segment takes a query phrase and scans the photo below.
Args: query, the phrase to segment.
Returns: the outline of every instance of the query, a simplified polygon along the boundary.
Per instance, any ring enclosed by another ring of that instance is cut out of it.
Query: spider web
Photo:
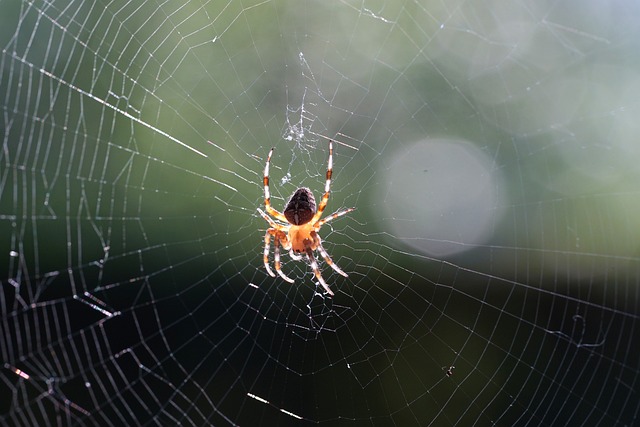
[[[0,422],[4,425],[506,425],[626,426],[637,423],[640,400],[639,282],[640,276],[639,130],[640,65],[637,59],[640,11],[634,2],[414,1],[48,2],[0,1],[0,88],[3,136],[0,158],[0,350]],[[322,227],[323,246],[349,277],[344,279],[322,261],[319,266],[336,297],[324,296],[307,263],[283,256],[283,270],[297,282],[293,285],[267,275],[262,264],[263,235],[267,225],[255,209],[263,206],[262,173],[269,148],[276,147],[271,166],[272,202],[278,210],[298,186],[322,194],[330,137],[335,139],[333,184],[327,214],[352,206],[357,210]]]

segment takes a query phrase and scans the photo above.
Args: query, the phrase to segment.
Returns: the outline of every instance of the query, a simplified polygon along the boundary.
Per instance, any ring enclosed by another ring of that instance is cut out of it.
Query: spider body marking
[[[320,219],[329,199],[333,164],[333,141],[329,140],[329,157],[325,185],[325,190],[319,205],[316,206],[315,198],[309,188],[303,187],[297,189],[293,194],[285,206],[284,212],[282,213],[273,208],[270,201],[269,176],[270,161],[273,154],[273,147],[269,152],[265,166],[263,179],[266,213],[259,208],[257,210],[270,225],[265,234],[263,259],[265,268],[269,275],[276,277],[269,265],[269,254],[271,239],[274,239],[274,264],[276,272],[287,282],[294,283],[294,280],[285,275],[281,270],[280,255],[280,247],[289,252],[292,259],[299,260],[306,255],[315,276],[318,281],[330,296],[334,295],[329,286],[324,280],[320,272],[314,251],[318,251],[328,265],[341,275],[348,277],[333,261],[322,245],[318,232],[325,223],[351,212],[355,208],[350,208],[335,213],[323,219]],[[273,220],[270,215],[285,224],[280,224]]]
[[[312,219],[316,212],[316,205],[315,198],[309,188],[303,187],[302,188],[298,188],[290,198],[283,212],[286,219],[290,224],[298,226],[308,223]]]

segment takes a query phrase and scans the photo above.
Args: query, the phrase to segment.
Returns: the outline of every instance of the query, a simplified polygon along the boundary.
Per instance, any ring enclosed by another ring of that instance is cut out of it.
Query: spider
[[[355,210],[351,208],[332,214],[324,219],[320,219],[329,200],[332,171],[333,141],[330,139],[328,166],[326,174],[325,191],[317,208],[314,196],[309,188],[303,187],[297,189],[290,198],[282,213],[272,207],[270,202],[269,173],[270,161],[275,148],[271,148],[265,166],[263,179],[266,213],[259,208],[257,210],[270,226],[266,231],[264,239],[264,252],[263,259],[265,268],[270,276],[276,277],[269,265],[269,254],[271,238],[274,238],[274,262],[276,272],[287,282],[294,284],[294,280],[285,275],[281,270],[280,255],[280,245],[284,250],[288,250],[292,259],[300,261],[305,253],[317,280],[330,296],[334,295],[329,286],[322,277],[314,253],[316,249],[325,261],[329,265],[338,273],[345,277],[349,276],[336,265],[322,245],[318,232],[323,224]],[[276,223],[267,213],[276,219],[287,224]]]
[[[454,372],[455,366],[450,366],[447,368],[448,367],[443,367],[443,370],[446,369],[446,371],[445,373],[447,377],[449,377],[453,376]]]

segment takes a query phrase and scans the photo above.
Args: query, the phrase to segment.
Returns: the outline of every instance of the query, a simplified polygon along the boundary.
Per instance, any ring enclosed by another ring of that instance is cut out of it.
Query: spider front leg
[[[271,269],[269,265],[269,259],[268,259],[270,244],[271,236],[270,231],[273,229],[268,229],[266,233],[265,232],[264,242],[265,242],[263,254],[263,260],[265,268],[269,275],[273,277],[277,277],[276,276]]]
[[[314,273],[316,278],[318,281],[330,296],[334,296],[334,294],[331,290],[328,284],[323,279],[319,270],[317,262],[310,247],[306,247],[306,252],[310,262],[311,267]]]
[[[320,274],[320,270],[318,267],[318,262],[313,254],[313,249],[311,249],[311,244],[308,238],[305,242],[305,247],[307,254],[307,258],[309,258],[309,263],[311,264],[311,268],[316,277],[316,279],[322,286],[327,293],[332,296],[334,295],[333,291],[329,287],[322,277],[322,274]]]
[[[321,240],[319,236],[316,231],[311,231],[311,236],[314,240],[318,250],[325,261],[329,265],[337,272],[343,276],[347,277],[349,276],[336,265],[333,261],[327,252],[322,245]]]
[[[286,236],[284,233],[274,230],[275,235],[274,246],[274,261],[276,272],[286,281],[290,283],[294,283],[294,280],[285,275],[281,270],[280,253],[279,248],[281,244],[286,250],[287,244],[286,240]],[[280,243],[283,238],[285,243]]]
[[[294,249],[290,249],[289,252],[290,257],[294,260],[296,261],[300,261],[302,258],[302,256],[297,254],[292,250]]]
[[[281,226],[276,223],[263,211],[259,208],[256,209],[264,219],[268,222],[271,227],[265,232],[265,245],[263,255],[263,259],[265,268],[270,276],[275,277],[275,275],[269,266],[269,260],[268,258],[271,236],[274,236],[274,261],[276,272],[285,280],[290,283],[294,283],[294,280],[286,276],[281,270],[280,253],[280,246],[292,253],[291,245],[288,239],[285,231],[286,227]]]

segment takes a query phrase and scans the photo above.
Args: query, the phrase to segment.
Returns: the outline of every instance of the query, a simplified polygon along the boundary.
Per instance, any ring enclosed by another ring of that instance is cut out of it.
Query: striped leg
[[[343,276],[347,277],[349,276],[336,265],[333,261],[327,252],[322,245],[321,240],[318,234],[312,230],[311,235],[317,245],[317,248],[323,258],[327,264],[331,266],[334,270]]]
[[[294,280],[288,277],[283,273],[281,269],[280,256],[280,245],[278,236],[277,235],[274,241],[274,259],[276,272],[280,275],[281,278],[290,283],[294,283]]]
[[[318,229],[323,225],[328,222],[332,220],[347,214],[355,210],[355,208],[349,208],[345,210],[340,212],[335,213],[315,223],[314,228]]]
[[[276,223],[263,211],[259,208],[257,208],[257,210],[261,215],[270,225],[273,229],[279,229],[280,226]]]
[[[330,190],[332,174],[333,162],[332,158],[333,156],[333,141],[329,139],[329,155],[328,166],[326,174],[325,190],[321,200],[318,206],[316,213],[312,219],[312,223],[315,223],[321,216],[328,202],[330,194]]]
[[[314,273],[316,278],[318,281],[330,296],[334,296],[334,294],[329,287],[329,286],[323,279],[319,270],[317,262],[313,254],[313,251],[308,247],[306,251],[310,262],[311,267]]]
[[[263,183],[264,187],[265,207],[266,211],[271,215],[280,221],[287,222],[286,217],[281,213],[272,207],[270,201],[269,175],[270,162],[274,149],[273,147],[269,153],[267,159],[264,171]]]
[[[273,277],[277,277],[276,276],[271,269],[269,265],[269,261],[268,257],[270,244],[271,235],[270,233],[271,229],[268,229],[265,235],[264,239],[265,243],[263,255],[263,260],[265,268],[269,275]]]
[[[299,255],[293,252],[293,249],[290,249],[289,252],[290,257],[294,260],[296,261],[300,261],[302,259],[302,255]]]

